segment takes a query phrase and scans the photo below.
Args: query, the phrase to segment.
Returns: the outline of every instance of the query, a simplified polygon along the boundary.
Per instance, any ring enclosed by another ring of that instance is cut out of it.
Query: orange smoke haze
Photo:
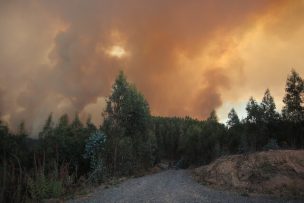
[[[284,85],[288,73],[294,67],[303,77],[304,71],[304,62],[303,58],[304,48],[304,0],[287,1],[279,0],[210,0],[200,1],[192,0],[186,1],[152,0],[111,0],[38,1],[34,0],[24,1],[1,0],[0,5],[0,110],[2,118],[13,126],[25,119],[27,125],[33,132],[37,132],[50,112],[57,116],[66,112],[72,115],[77,111],[84,118],[90,113],[96,123],[100,123],[104,104],[104,98],[110,94],[111,86],[119,70],[124,70],[129,80],[137,86],[147,99],[154,115],[179,116],[191,116],[201,119],[206,118],[212,109],[217,109],[221,120],[225,119],[230,108],[243,106],[251,95],[260,100],[265,89],[270,88],[279,108],[284,92]]]

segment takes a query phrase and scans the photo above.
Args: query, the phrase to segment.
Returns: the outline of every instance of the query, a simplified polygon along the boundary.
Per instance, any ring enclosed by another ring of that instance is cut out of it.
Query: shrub
[[[28,186],[30,195],[32,199],[39,200],[50,198],[57,198],[61,196],[63,194],[64,190],[63,186],[62,181],[49,178],[48,178],[44,175],[45,174],[40,172],[33,178],[29,177],[28,180]]]
[[[266,150],[275,150],[279,149],[279,146],[276,139],[270,139],[268,143],[263,147],[265,151]]]
[[[102,181],[104,177],[105,169],[103,159],[104,147],[106,139],[103,133],[99,131],[97,131],[91,135],[88,139],[85,146],[85,151],[83,155],[84,158],[89,160],[90,162],[90,169],[89,180],[92,182],[98,182]]]

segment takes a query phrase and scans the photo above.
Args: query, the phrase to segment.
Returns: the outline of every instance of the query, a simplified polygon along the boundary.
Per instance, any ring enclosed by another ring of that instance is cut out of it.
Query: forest
[[[0,121],[0,182],[1,186],[0,197],[0,202],[25,202],[29,200],[40,200],[50,198],[60,198],[73,193],[78,188],[88,185],[97,185],[114,177],[130,176],[144,173],[162,160],[170,160],[175,162],[177,168],[187,168],[192,165],[198,166],[207,164],[219,157],[232,154],[252,153],[257,151],[283,149],[304,149],[304,81],[296,71],[292,70],[287,79],[283,101],[284,105],[280,113],[268,88],[265,93],[261,102],[251,97],[248,102],[246,108],[247,116],[241,120],[234,109],[229,112],[227,123],[223,124],[219,122],[214,109],[206,120],[199,120],[189,117],[161,117],[151,115],[149,105],[143,94],[138,91],[134,84],[129,83],[123,72],[119,73],[112,87],[112,92],[106,100],[106,106],[103,113],[103,122],[98,127],[89,119],[85,122],[81,121],[78,114],[71,118],[68,114],[62,115],[58,120],[54,120],[51,112],[36,139],[31,138],[26,129],[26,121],[21,123],[17,131],[12,131],[4,121]]]

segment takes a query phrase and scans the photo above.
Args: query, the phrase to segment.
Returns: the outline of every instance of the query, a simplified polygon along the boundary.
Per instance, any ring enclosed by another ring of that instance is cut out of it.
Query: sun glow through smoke
[[[112,46],[108,52],[108,54],[112,57],[121,58],[125,56],[126,54],[126,52],[124,48],[120,46],[116,45],[114,46]]]

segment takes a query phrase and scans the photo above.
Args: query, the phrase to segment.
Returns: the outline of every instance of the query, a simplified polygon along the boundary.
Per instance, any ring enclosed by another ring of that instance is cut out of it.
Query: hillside
[[[218,159],[206,166],[200,167],[194,170],[194,175],[197,180],[202,183],[208,185],[225,189],[235,189],[244,193],[244,194],[253,193],[263,193],[278,196],[304,198],[304,150],[279,150],[277,151],[273,151],[253,153],[251,154],[226,156]]]

